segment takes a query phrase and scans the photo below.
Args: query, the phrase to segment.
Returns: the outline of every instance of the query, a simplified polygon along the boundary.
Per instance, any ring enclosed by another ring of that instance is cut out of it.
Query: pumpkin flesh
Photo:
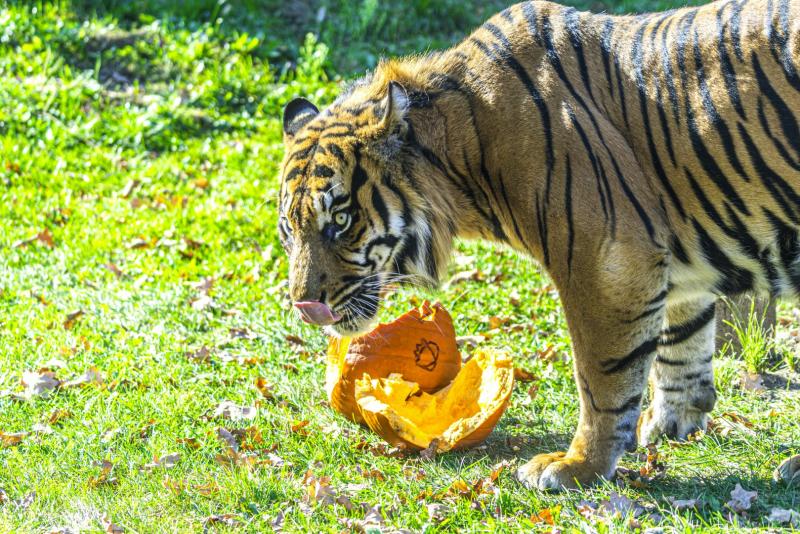
[[[385,378],[373,378],[366,373],[362,379],[356,381],[356,397],[362,417],[370,428],[394,445],[421,449],[428,447],[433,440],[438,439],[438,452],[471,446],[483,440],[492,430],[505,409],[513,387],[513,367],[511,359],[507,354],[498,351],[480,350],[462,368],[454,380],[446,387],[432,394],[422,391],[416,383],[405,380],[396,373]]]

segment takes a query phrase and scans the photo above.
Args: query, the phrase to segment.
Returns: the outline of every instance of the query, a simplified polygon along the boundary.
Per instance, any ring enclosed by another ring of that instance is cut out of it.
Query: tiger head
[[[415,178],[423,171],[416,162],[419,158],[408,137],[413,136],[408,114],[412,105],[409,95],[399,82],[378,84],[363,81],[348,90],[328,108],[320,112],[309,100],[297,98],[285,106],[283,119],[285,155],[282,165],[278,225],[281,242],[289,258],[289,293],[295,307],[306,322],[325,326],[330,335],[353,335],[365,331],[376,316],[382,294],[388,285],[413,280],[423,284],[431,284],[438,280],[449,253],[452,237],[437,220],[433,204]]]

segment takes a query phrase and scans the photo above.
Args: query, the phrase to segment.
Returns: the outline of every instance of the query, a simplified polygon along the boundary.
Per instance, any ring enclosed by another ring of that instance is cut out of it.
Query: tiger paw
[[[689,435],[701,430],[705,431],[708,421],[708,414],[691,406],[665,407],[655,405],[650,407],[641,414],[637,431],[639,444],[643,446],[656,442],[664,435],[672,439],[685,440]]]
[[[539,454],[517,470],[516,477],[522,484],[531,489],[552,490],[571,489],[590,485],[598,481],[599,477],[608,477],[610,473],[600,471],[581,457],[562,452]]]

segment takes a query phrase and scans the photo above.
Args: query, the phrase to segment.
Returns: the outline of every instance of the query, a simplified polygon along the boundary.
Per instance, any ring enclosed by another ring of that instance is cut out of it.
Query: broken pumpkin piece
[[[478,350],[448,386],[432,394],[427,393],[416,383],[406,380],[398,373],[385,378],[372,378],[368,373],[356,382],[355,394],[362,417],[370,428],[393,445],[423,450],[434,440],[438,440],[438,452],[469,447],[482,442],[494,428],[505,409],[513,389],[514,371],[511,357],[504,352],[491,350]]]
[[[415,382],[422,392],[432,393],[446,386],[456,377],[461,367],[461,361],[451,317],[442,305],[438,303],[432,305],[426,300],[420,307],[412,310],[389,323],[381,324],[369,333],[355,338],[333,338],[329,344],[326,377],[326,391],[332,407],[353,421],[363,423],[355,398],[355,384],[365,373],[376,379],[385,378],[394,373],[401,374],[405,379]]]

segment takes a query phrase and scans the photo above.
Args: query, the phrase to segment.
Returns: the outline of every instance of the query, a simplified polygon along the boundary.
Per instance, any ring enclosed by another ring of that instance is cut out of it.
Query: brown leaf
[[[22,432],[6,434],[0,430],[0,446],[3,448],[7,448],[19,445],[28,434],[27,432]]]
[[[435,438],[430,442],[428,446],[419,453],[420,458],[424,460],[433,460],[436,456],[438,449],[439,440]]]
[[[21,398],[28,400],[37,396],[46,396],[53,390],[57,388],[61,385],[61,381],[56,378],[55,373],[45,369],[34,372],[23,372],[22,379],[22,383],[26,388]]]
[[[775,470],[773,474],[773,479],[777,482],[782,482],[790,486],[800,485],[800,453],[784,460]]]
[[[73,327],[79,318],[84,315],[84,311],[80,309],[67,314],[65,321],[63,323],[63,328],[69,331]]]
[[[307,344],[306,343],[303,339],[298,336],[290,334],[285,336],[286,341],[291,345],[300,346],[298,347],[303,347]]]
[[[249,420],[255,419],[257,412],[257,407],[240,405],[230,401],[222,401],[215,409],[213,413],[213,417],[220,417],[234,421]]]
[[[140,181],[135,179],[130,179],[127,183],[123,189],[120,193],[123,198],[128,199],[132,194],[139,186],[141,183]]]
[[[531,400],[535,399],[538,392],[539,387],[539,383],[533,383],[529,388],[527,392],[528,395]]]
[[[114,485],[118,483],[118,480],[114,477],[110,476],[113,470],[113,463],[107,460],[94,464],[98,467],[100,467],[100,472],[98,475],[89,477],[88,482],[89,486],[93,488],[105,485]]]
[[[794,528],[800,528],[800,515],[797,511],[786,509],[776,508],[772,508],[767,519],[770,523],[777,523],[783,525],[787,525]]]
[[[127,243],[126,247],[129,249],[141,249],[149,247],[151,244],[149,241],[141,237],[134,239]]]
[[[755,373],[743,372],[741,376],[741,388],[748,391],[755,392],[761,392],[767,389],[764,384],[763,377],[761,374]]]
[[[157,468],[172,469],[180,459],[180,453],[170,453],[160,457],[156,456],[154,457],[152,462],[144,465],[140,469],[140,471],[151,471]]]
[[[75,379],[60,384],[62,388],[68,388],[93,384],[101,384],[105,381],[102,375],[95,367],[91,367],[85,371],[84,374]]]
[[[177,439],[176,442],[177,444],[182,445],[194,450],[199,449],[201,445],[198,439],[193,437],[183,437]]]
[[[749,510],[751,506],[756,500],[758,496],[758,491],[746,491],[738,482],[735,487],[731,492],[731,499],[726,504],[733,512],[740,513]]]
[[[507,317],[492,316],[488,318],[488,325],[490,330],[497,329],[509,323],[511,319]]]
[[[535,524],[540,523],[544,523],[553,526],[555,525],[555,521],[554,516],[558,516],[561,509],[561,505],[557,505],[551,508],[546,508],[538,512],[533,514],[530,518],[531,522]]]
[[[680,511],[691,509],[696,509],[698,506],[698,499],[688,499],[684,500],[676,499],[673,497],[668,497],[667,499],[670,504],[675,510]]]
[[[308,431],[304,429],[310,424],[310,420],[304,420],[300,421],[296,421],[290,426],[291,432],[306,436],[308,435]]]
[[[124,276],[124,272],[115,264],[111,262],[107,262],[102,266],[107,270],[113,274],[116,278],[120,278]]]
[[[121,527],[115,524],[109,519],[107,515],[102,517],[100,521],[105,533],[112,534],[121,534],[126,531]]]
[[[519,367],[514,367],[514,380],[518,382],[523,383],[535,381],[538,379],[536,375],[531,372]]]
[[[206,518],[203,523],[205,528],[210,525],[219,524],[229,527],[235,527],[239,525],[241,521],[236,515],[232,514],[215,514],[217,515],[212,515]]]
[[[211,349],[204,345],[197,349],[186,353],[186,357],[190,360],[197,362],[204,363],[208,363],[212,360],[211,353]]]
[[[272,387],[265,378],[261,377],[257,377],[255,380],[255,386],[264,399],[273,399],[274,395],[272,391]]]
[[[482,335],[467,335],[463,336],[457,336],[456,341],[458,348],[474,348],[486,341],[486,337]]]
[[[455,274],[449,279],[445,285],[446,288],[467,281],[480,281],[484,278],[483,274],[478,270],[465,270],[467,271],[462,271]]]

